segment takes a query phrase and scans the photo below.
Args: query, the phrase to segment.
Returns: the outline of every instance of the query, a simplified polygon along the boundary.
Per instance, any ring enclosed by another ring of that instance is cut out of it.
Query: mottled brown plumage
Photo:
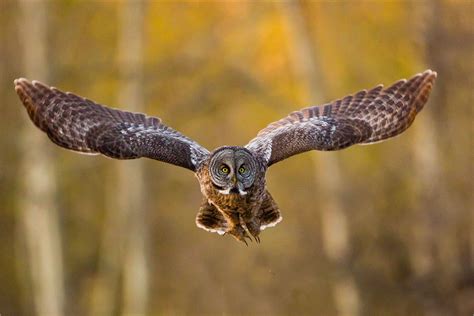
[[[246,192],[246,194],[222,194],[213,182],[211,172],[212,168],[209,167],[209,161],[205,161],[196,172],[201,188],[202,194],[206,197],[196,218],[196,224],[200,227],[212,232],[216,232],[221,234],[228,233],[232,235],[237,239],[245,242],[245,238],[250,238],[248,232],[259,242],[259,235],[261,230],[275,225],[281,220],[281,216],[278,207],[269,193],[266,189],[265,176],[260,176],[256,177],[251,187]],[[258,157],[254,157],[257,165],[257,174],[264,175],[266,170],[266,166],[263,161],[258,161]],[[240,150],[244,150],[240,147],[221,147],[215,151],[229,150],[227,151]]]
[[[428,70],[407,80],[403,79],[384,90],[381,84],[368,91],[364,90],[321,106],[312,106],[292,113],[286,117],[269,125],[258,133],[257,137],[250,141],[246,147],[254,151],[263,152],[269,152],[268,166],[296,154],[311,150],[339,150],[355,144],[367,144],[377,142],[398,135],[409,127],[426,102],[436,78],[436,72]]]
[[[252,236],[258,242],[260,232],[267,227],[272,227],[281,221],[280,211],[266,187],[265,176],[268,167],[291,156],[310,150],[339,150],[355,144],[370,144],[398,135],[409,127],[428,99],[436,77],[436,72],[428,70],[407,80],[401,80],[384,90],[382,84],[368,91],[364,90],[322,106],[313,106],[292,113],[286,117],[269,125],[244,147],[226,146],[218,148],[211,153],[196,142],[163,124],[159,118],[109,108],[71,93],[66,93],[38,82],[21,79],[15,80],[15,89],[34,124],[59,146],[86,154],[101,154],[118,159],[129,159],[145,157],[173,164],[194,171],[199,181],[204,198],[196,219],[196,224],[207,231],[231,235],[244,242]]]

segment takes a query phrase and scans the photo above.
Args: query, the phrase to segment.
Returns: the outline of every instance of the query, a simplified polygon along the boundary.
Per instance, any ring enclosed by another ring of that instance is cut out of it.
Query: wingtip
[[[431,82],[432,86],[433,85],[437,78],[437,72],[430,69],[428,69],[422,74],[425,76],[425,80],[428,82]]]
[[[23,78],[19,78],[14,80],[14,88],[17,94],[20,95],[24,89],[23,84],[24,82],[28,82],[27,79]]]
[[[21,83],[23,82],[27,82],[29,81],[25,78],[21,77],[14,80],[14,85],[17,86]]]
[[[21,77],[14,80],[14,85],[16,89],[21,87],[22,85],[25,86],[31,86],[36,87],[40,86],[44,87],[48,87],[48,86],[37,80],[31,80],[31,81],[25,78]]]
[[[426,70],[421,74],[431,76],[435,78],[437,77],[437,72],[431,69],[428,69]]]

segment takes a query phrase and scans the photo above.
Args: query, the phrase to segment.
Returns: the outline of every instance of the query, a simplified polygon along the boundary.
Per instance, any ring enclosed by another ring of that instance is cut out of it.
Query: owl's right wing
[[[37,81],[29,81],[22,78],[15,80],[15,89],[35,125],[49,136],[53,142],[62,147],[79,152],[91,154],[102,154],[109,157],[119,159],[131,159],[145,157],[169,163],[195,171],[204,158],[209,155],[209,151],[197,143],[163,124],[159,118],[150,117],[140,113],[132,113],[110,108],[68,92],[63,92],[53,87],[49,87]]]
[[[368,91],[364,90],[322,106],[313,106],[292,113],[286,117],[269,125],[258,133],[257,137],[250,141],[245,147],[264,159],[268,166],[294,155],[311,150],[321,150],[326,151],[342,149],[355,144],[368,144],[381,141],[399,134],[408,128],[427,101],[437,75],[435,71],[427,70],[407,80],[403,79],[385,89],[380,85]]]

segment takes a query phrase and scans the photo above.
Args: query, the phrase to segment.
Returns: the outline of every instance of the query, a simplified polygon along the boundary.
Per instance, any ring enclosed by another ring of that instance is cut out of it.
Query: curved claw
[[[253,240],[249,235],[245,235],[244,238],[244,239],[247,238],[251,241],[249,242],[253,242]]]
[[[261,241],[259,236],[254,236],[255,241],[258,243],[260,243],[260,241]]]

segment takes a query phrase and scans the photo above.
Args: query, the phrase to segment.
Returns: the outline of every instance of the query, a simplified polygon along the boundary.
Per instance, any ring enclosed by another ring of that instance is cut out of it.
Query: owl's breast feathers
[[[258,241],[260,232],[268,227],[273,227],[282,220],[281,214],[277,205],[270,194],[266,189],[264,169],[256,179],[252,187],[248,188],[246,195],[242,195],[233,193],[227,194],[221,194],[212,182],[205,162],[196,173],[201,186],[201,190],[205,198],[196,218],[196,222],[197,226],[207,231],[233,235],[237,240],[245,242],[245,238],[249,238],[248,232]]]
[[[250,212],[261,204],[265,190],[265,174],[263,173],[257,176],[252,186],[246,189],[246,194],[242,195],[237,193],[224,194],[219,192],[219,188],[214,185],[211,178],[207,162],[204,162],[196,172],[196,175],[200,184],[202,193],[209,202],[217,207],[221,212],[234,212],[245,213]]]

